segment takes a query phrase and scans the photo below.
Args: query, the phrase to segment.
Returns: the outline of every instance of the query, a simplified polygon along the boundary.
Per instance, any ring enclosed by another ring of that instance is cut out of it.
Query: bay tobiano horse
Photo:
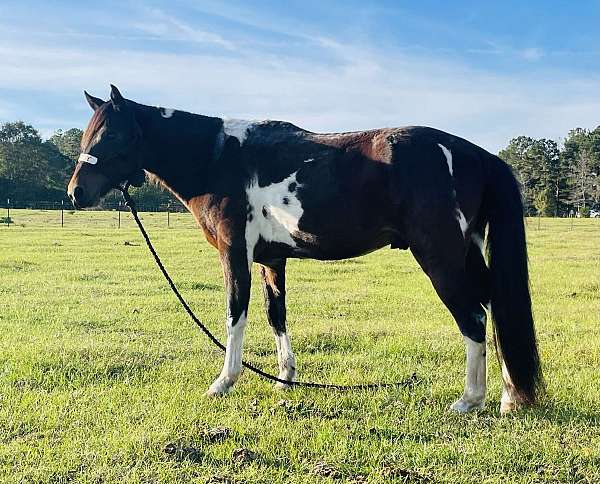
[[[286,328],[285,273],[287,258],[334,260],[356,257],[384,247],[410,250],[457,323],[466,345],[466,381],[464,393],[449,409],[462,413],[483,407],[486,395],[486,310],[491,312],[495,345],[502,370],[503,388],[500,408],[501,414],[535,402],[543,386],[531,307],[523,210],[518,183],[505,162],[466,140],[429,127],[386,128],[360,132],[316,134],[283,121],[250,121],[230,120],[140,104],[124,98],[113,85],[107,102],[84,93],[94,112],[81,140],[82,152],[67,189],[75,208],[94,207],[111,189],[126,181],[139,185],[148,173],[174,194],[194,216],[210,244],[219,250],[226,294],[226,352],[223,370],[207,391],[208,396],[227,394],[241,374],[242,346],[249,302],[252,264],[259,263],[267,317],[275,335],[280,379],[290,381],[296,379],[296,361]],[[488,264],[484,256],[484,239],[487,226]]]

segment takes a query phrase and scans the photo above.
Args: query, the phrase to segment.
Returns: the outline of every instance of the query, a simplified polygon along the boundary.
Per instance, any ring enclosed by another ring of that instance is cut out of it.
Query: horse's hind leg
[[[466,265],[467,271],[472,281],[475,281],[475,288],[478,292],[480,301],[489,311],[490,295],[489,269],[486,264],[483,253],[483,229],[471,235],[472,243],[467,254]],[[501,400],[500,413],[503,414],[515,409],[516,403],[513,391],[514,387],[505,365],[500,349],[496,343],[496,337],[494,333],[494,341],[496,348],[496,352],[502,371],[502,377],[503,387]]]
[[[293,381],[296,376],[296,361],[286,329],[285,275],[285,269],[286,261],[283,259],[270,264],[269,266],[261,265],[261,270],[262,284],[265,303],[265,308],[268,321],[274,332],[276,345],[279,368],[279,373],[278,378],[289,381]],[[275,388],[282,389],[288,388],[290,386],[282,383],[276,383]]]
[[[466,346],[466,375],[464,392],[460,399],[451,405],[450,409],[461,413],[483,408],[485,403],[487,370],[486,365],[486,346],[485,341],[486,313],[482,304],[486,298],[484,281],[478,280],[486,273],[482,256],[465,252],[465,241],[449,235],[442,244],[430,243],[424,244],[426,250],[411,246],[414,255],[430,278],[437,293],[455,319],[464,338]],[[478,249],[470,243],[469,251]]]

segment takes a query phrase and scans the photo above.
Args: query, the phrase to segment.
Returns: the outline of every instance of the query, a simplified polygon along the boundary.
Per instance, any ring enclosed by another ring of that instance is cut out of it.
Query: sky
[[[125,97],[144,104],[164,106],[209,115],[249,119],[278,119],[290,121],[312,131],[348,131],[390,126],[428,125],[462,136],[495,153],[519,134],[561,140],[573,127],[595,128],[600,122],[600,0],[565,1],[541,0],[489,2],[461,0],[443,1],[275,0],[231,1],[174,0],[170,1],[105,0],[101,2],[4,0],[0,4],[0,123],[19,119],[32,124],[46,137],[57,129],[84,128],[92,112],[82,96],[83,89],[106,100],[110,83],[117,85]]]

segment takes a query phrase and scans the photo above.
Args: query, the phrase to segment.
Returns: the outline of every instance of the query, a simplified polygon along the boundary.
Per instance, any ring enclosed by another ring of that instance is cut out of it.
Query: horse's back
[[[298,255],[320,258],[342,258],[354,256],[390,244],[394,247],[406,248],[427,238],[426,234],[447,232],[464,241],[470,225],[476,226],[482,203],[489,165],[493,155],[461,138],[433,128],[413,126],[344,133],[312,133],[289,123],[270,121],[256,125],[245,142],[243,149],[248,170],[255,174],[258,187],[272,187],[294,175],[294,181],[291,185],[302,209],[302,215],[299,220],[298,246],[305,250],[294,251]]]

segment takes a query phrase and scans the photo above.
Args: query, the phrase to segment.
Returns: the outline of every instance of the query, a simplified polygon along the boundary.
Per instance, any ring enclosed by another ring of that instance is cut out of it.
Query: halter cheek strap
[[[98,160],[98,158],[88,154],[82,153],[81,155],[80,153],[78,160],[79,162],[88,163],[93,165],[97,164]]]

